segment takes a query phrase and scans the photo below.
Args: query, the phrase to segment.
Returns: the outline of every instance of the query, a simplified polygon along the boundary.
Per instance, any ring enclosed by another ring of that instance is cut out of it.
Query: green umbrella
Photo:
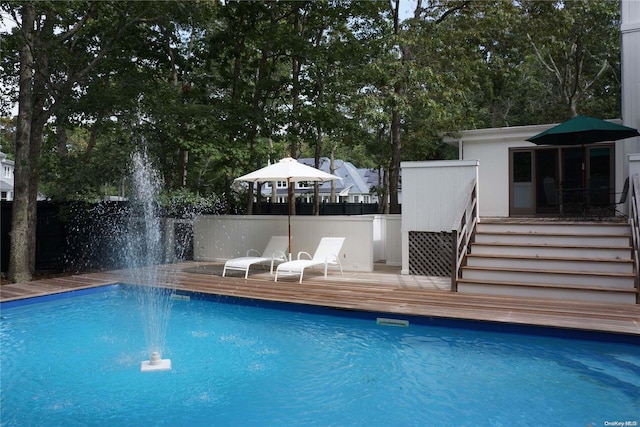
[[[636,129],[583,115],[580,115],[527,139],[529,141],[539,145],[582,145],[608,141],[614,141],[631,137],[640,136],[640,134]]]
[[[614,141],[631,137],[640,136],[640,134],[636,129],[583,115],[580,115],[527,139],[527,141],[532,142],[538,145],[555,145],[559,146],[568,145],[582,145],[582,187],[586,189],[586,177],[585,160],[587,155],[585,145],[608,141]]]

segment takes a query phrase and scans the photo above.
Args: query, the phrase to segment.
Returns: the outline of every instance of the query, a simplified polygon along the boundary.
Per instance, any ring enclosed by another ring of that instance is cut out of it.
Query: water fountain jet
[[[130,224],[125,254],[128,265],[133,273],[132,282],[138,285],[137,298],[139,303],[145,337],[150,355],[149,360],[141,361],[141,372],[171,370],[171,359],[161,359],[161,351],[164,346],[167,326],[172,306],[172,295],[174,291],[170,284],[175,282],[167,279],[168,270],[161,267],[163,260],[163,252],[161,220],[158,214],[157,198],[162,185],[162,181],[157,171],[152,165],[145,151],[132,155],[132,206],[138,215],[134,215]]]
[[[149,361],[141,361],[141,372],[164,371],[171,370],[171,359],[162,359],[159,352],[156,351],[151,353]]]

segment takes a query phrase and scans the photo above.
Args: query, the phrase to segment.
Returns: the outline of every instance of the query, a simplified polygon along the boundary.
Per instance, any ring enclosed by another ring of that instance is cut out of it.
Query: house
[[[553,208],[544,197],[544,173],[549,169],[556,171],[558,179],[575,174],[575,152],[569,147],[556,147],[552,153],[525,140],[553,126],[543,125],[462,131],[458,138],[447,140],[459,148],[459,160],[443,161],[402,162],[403,209],[401,215],[321,216],[296,216],[291,218],[291,227],[294,231],[294,251],[311,249],[321,237],[328,235],[346,237],[341,260],[345,271],[373,271],[374,262],[381,260],[401,265],[401,273],[409,275],[450,276],[452,291],[497,295],[640,304],[640,276],[636,267],[638,245],[637,228],[632,232],[630,224],[620,219],[613,221],[550,221],[508,218],[512,216],[554,215]],[[194,260],[223,260],[240,254],[250,241],[259,246],[275,233],[286,233],[287,219],[275,216],[219,216],[199,216],[194,222],[194,235],[205,236],[194,247]],[[640,81],[637,77],[640,60],[640,2],[622,0],[622,125],[640,129]],[[607,142],[589,147],[584,175],[603,177],[617,192],[621,190],[627,177],[633,177],[632,187],[640,188],[640,137],[614,142]],[[626,207],[634,225],[639,223],[637,212],[632,215],[631,206],[640,207],[637,199]],[[378,255],[375,245],[384,246],[383,256]],[[635,199],[636,192],[631,192],[628,200]]]
[[[640,137],[580,146],[538,146],[525,140],[554,126],[549,124],[492,129],[466,130],[445,141],[458,147],[460,160],[433,162],[403,162],[403,189],[406,195],[402,216],[402,272],[406,274],[451,275],[451,290],[478,294],[567,299],[619,303],[640,304],[640,274],[638,270],[638,190],[640,186]],[[640,60],[640,2],[623,0],[621,4],[622,60],[622,118],[613,121],[632,128],[640,128],[640,81],[637,77]],[[588,212],[593,188],[605,188],[609,202],[617,202],[628,178],[631,185],[626,204],[615,209],[630,216],[605,221],[603,216],[594,217]],[[557,222],[556,216],[563,217],[560,192],[546,191],[549,183],[552,190],[578,184],[585,197],[574,212]],[[551,221],[542,220],[543,216],[555,217]]]
[[[586,146],[566,146],[560,147],[538,146],[525,140],[530,137],[551,128],[557,124],[470,130],[462,131],[456,138],[445,138],[445,142],[458,147],[460,161],[479,161],[478,181],[481,198],[479,209],[480,216],[500,217],[521,216],[555,216],[561,208],[548,188],[604,188],[612,203],[622,191],[626,180],[630,176],[629,159],[636,153],[640,153],[640,138],[631,138],[615,142],[608,142]],[[634,128],[640,128],[640,82],[637,68],[640,58],[640,3],[624,0],[621,4],[622,58],[622,118],[610,121]]]
[[[9,160],[5,153],[0,152],[0,162],[1,166],[0,173],[0,200],[7,201],[13,200],[14,192],[14,174],[15,164],[13,160]]]
[[[448,138],[444,141],[459,148],[459,161],[479,161],[478,180],[480,198],[479,215],[494,217],[525,216],[553,216],[559,212],[559,207],[545,190],[545,181],[554,180],[557,189],[561,183],[566,189],[581,181],[583,187],[593,188],[595,182],[599,187],[609,189],[610,203],[614,200],[615,194],[621,193],[626,179],[631,175],[630,158],[640,151],[640,137],[586,146],[568,146],[560,147],[538,146],[525,140],[556,125],[556,124],[471,130],[462,131],[457,138]],[[640,61],[640,3],[633,1],[621,1],[622,109],[622,118],[611,121],[636,129],[640,128],[640,82],[637,68]]]
[[[330,171],[330,159],[326,157],[321,157],[318,169],[328,173],[332,173],[342,179],[332,182],[325,182],[319,184],[319,193],[321,202],[330,202],[332,187],[336,197],[336,202],[361,203],[378,203],[378,196],[374,189],[379,186],[378,172],[370,169],[356,168],[352,163],[341,160],[334,160],[334,172]],[[296,199],[306,202],[311,202],[314,194],[314,183],[295,182]],[[275,203],[286,203],[288,194],[286,181],[276,182]],[[267,181],[262,187],[262,196],[269,199],[274,197],[272,183]],[[315,160],[311,158],[301,158],[297,161],[310,167],[315,167]]]
[[[536,145],[525,140],[556,125],[555,124],[524,126],[462,131],[457,138],[446,138],[445,142],[458,147],[460,160],[478,161],[480,165],[478,177],[482,199],[480,206],[480,216],[502,217],[519,216],[555,216],[559,214],[560,207],[555,197],[555,189],[560,184],[565,188],[579,188],[586,182],[607,189],[605,197],[613,197],[621,191],[628,172],[626,158],[634,143],[625,141],[597,143],[586,146],[554,146]],[[553,182],[554,192],[549,194],[548,182]],[[611,121],[621,123],[620,119]]]

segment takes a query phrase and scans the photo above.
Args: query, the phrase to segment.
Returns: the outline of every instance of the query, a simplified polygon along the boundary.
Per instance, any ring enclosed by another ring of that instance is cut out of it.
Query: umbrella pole
[[[290,215],[288,215],[288,232],[289,242],[288,246],[289,252],[289,260],[292,260],[291,245],[291,228]]]
[[[287,178],[287,189],[288,211],[288,246],[289,258],[290,262],[292,260],[291,235],[291,199],[290,182],[291,184],[290,178]]]

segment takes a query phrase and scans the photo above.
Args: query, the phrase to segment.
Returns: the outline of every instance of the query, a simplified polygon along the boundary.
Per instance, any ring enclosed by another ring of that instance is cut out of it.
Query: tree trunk
[[[181,188],[186,188],[187,186],[188,167],[189,157],[189,151],[187,150],[182,150],[181,163],[180,162],[181,176]]]
[[[390,198],[389,203],[389,213],[395,214],[400,212],[398,193],[399,174],[401,155],[401,138],[400,134],[401,126],[400,114],[398,110],[394,108],[392,112],[391,130],[392,146],[392,154],[389,169],[389,173],[388,177],[389,181],[389,187],[388,189]],[[399,95],[402,93],[400,89],[395,92]]]
[[[401,116],[400,107],[398,101],[394,101],[391,114],[391,140],[392,150],[389,168],[388,181],[389,185],[388,189],[389,193],[389,213],[400,213],[398,197],[399,171],[402,151],[401,140]],[[399,0],[394,0],[395,5],[392,4],[394,31],[395,37],[399,36],[401,30],[399,16]],[[403,81],[401,77],[394,86],[394,99],[396,100],[404,98],[405,93]],[[404,69],[405,57],[405,49],[401,47],[401,55],[399,59],[401,63],[401,69]]]
[[[292,69],[291,94],[291,122],[291,139],[289,147],[291,157],[297,160],[298,154],[298,147],[300,128],[300,76],[302,61],[295,49],[292,53],[291,64]],[[298,38],[302,33],[302,24],[300,18],[300,5],[294,4],[294,10],[293,25],[294,33]],[[287,186],[289,214],[296,215],[295,196],[295,182]]]
[[[314,167],[318,168],[320,160],[322,149],[322,129],[318,122],[316,125],[316,143],[314,149]],[[319,188],[320,184],[315,181],[314,186],[313,215],[320,215],[320,201]]]
[[[20,73],[17,128],[15,144],[14,200],[12,210],[12,222],[10,236],[10,254],[8,270],[8,277],[11,282],[23,282],[31,280],[33,273],[29,252],[30,246],[29,241],[30,211],[35,211],[35,207],[30,208],[30,190],[31,164],[29,156],[30,151],[31,131],[33,108],[33,72],[32,35],[34,20],[34,12],[31,3],[25,3],[22,12],[22,26],[25,39],[20,52]]]

